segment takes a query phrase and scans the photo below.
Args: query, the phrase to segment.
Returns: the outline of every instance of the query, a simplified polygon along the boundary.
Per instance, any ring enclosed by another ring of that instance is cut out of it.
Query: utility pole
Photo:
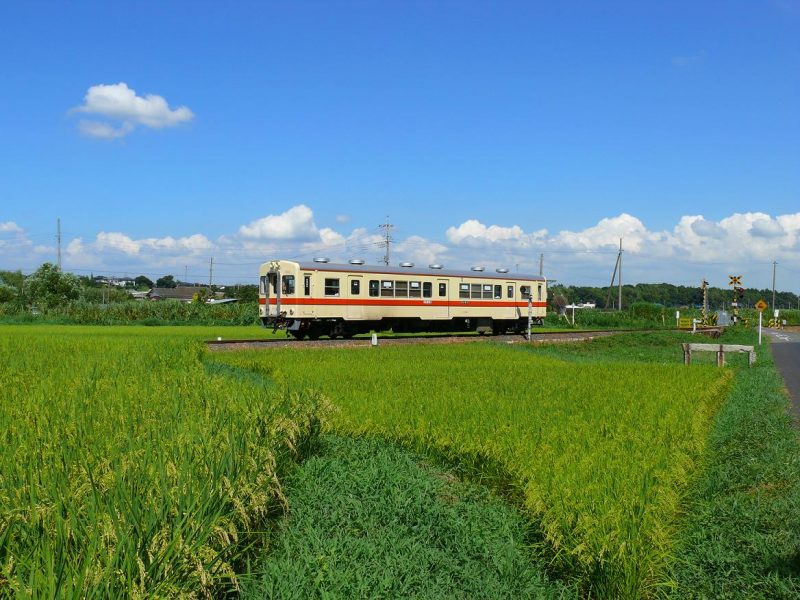
[[[611,297],[612,291],[617,274],[619,274],[618,283],[618,310],[622,310],[622,238],[620,238],[620,247],[612,276],[607,298],[606,307],[607,309],[611,304]]]
[[[209,293],[211,292],[213,273],[213,257],[210,258],[209,277]]]
[[[387,214],[386,223],[379,225],[379,228],[384,230],[384,240],[383,244],[385,248],[385,251],[383,259],[384,264],[387,266],[389,265],[390,257],[390,244],[392,240],[390,232],[394,226],[389,222],[389,218]]]
[[[539,270],[539,276],[542,277],[543,275],[543,266],[544,254],[542,253],[540,253]]]
[[[776,292],[776,270],[777,262],[773,260],[773,265],[772,288],[772,307],[773,311],[775,310]]]
[[[622,242],[622,238],[620,238],[620,244],[618,257],[619,271],[619,280],[618,303],[618,310],[621,311],[622,309],[622,265],[623,255]]]
[[[188,265],[185,265],[185,270],[184,283],[185,285],[188,284]]]
[[[57,266],[59,271],[63,270],[62,269],[61,246],[61,237],[60,218],[57,218],[57,232],[56,236],[57,240]]]

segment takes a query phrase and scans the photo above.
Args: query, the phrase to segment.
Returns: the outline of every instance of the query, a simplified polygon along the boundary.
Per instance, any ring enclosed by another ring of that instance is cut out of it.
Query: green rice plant
[[[267,364],[283,387],[322,389],[339,409],[331,418],[331,429],[339,433],[388,437],[459,465],[473,477],[490,482],[518,498],[532,520],[538,523],[554,571],[579,582],[588,596],[635,598],[654,594],[662,582],[675,537],[683,501],[705,443],[712,418],[728,389],[732,372],[701,365],[687,369],[679,364],[668,365],[625,362],[572,363],[494,344],[463,344],[448,346],[379,347],[374,349],[280,349],[265,353],[249,352],[214,356],[214,360],[256,371]]]
[[[238,587],[236,574],[248,549],[264,545],[270,517],[285,506],[280,480],[289,463],[309,453],[317,437],[327,401],[317,394],[277,392],[261,379],[238,379],[207,370],[201,359],[205,351],[188,336],[146,335],[135,328],[103,332],[50,327],[4,327],[0,337],[0,596],[85,598],[190,596],[205,597]]]

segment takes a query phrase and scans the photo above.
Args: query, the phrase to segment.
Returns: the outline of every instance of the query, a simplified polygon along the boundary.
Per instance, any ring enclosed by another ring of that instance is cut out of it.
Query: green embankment
[[[253,565],[253,572],[242,580],[243,598],[387,598],[575,598],[575,591],[543,577],[544,564],[533,564],[527,544],[527,525],[520,515],[482,486],[459,481],[451,473],[431,465],[422,458],[379,439],[354,438],[324,435],[319,451],[288,477],[285,488],[291,508],[287,519],[279,526],[266,559]]]

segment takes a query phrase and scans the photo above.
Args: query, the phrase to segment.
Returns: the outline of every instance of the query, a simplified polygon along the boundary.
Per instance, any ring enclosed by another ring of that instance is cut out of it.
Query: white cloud
[[[132,123],[126,122],[117,128],[107,123],[82,119],[79,123],[79,130],[84,136],[102,139],[116,139],[124,137],[134,130]]]
[[[413,235],[394,245],[393,252],[397,255],[401,257],[401,261],[410,261],[422,265],[426,265],[434,263],[447,263],[449,258],[449,248],[445,245],[425,238],[420,236]]]
[[[307,205],[299,204],[278,215],[270,215],[256,220],[239,228],[239,234],[245,238],[271,240],[288,240],[292,239],[311,240],[319,237],[319,232],[313,218],[313,212]]]
[[[446,237],[448,241],[456,245],[463,245],[473,247],[483,247],[495,244],[505,244],[520,247],[528,247],[533,245],[546,234],[546,229],[526,234],[519,225],[513,225],[509,227],[494,225],[488,226],[475,219],[466,221],[458,226],[447,228]]]
[[[157,129],[174,126],[191,121],[195,116],[187,106],[180,106],[172,110],[165,99],[161,96],[153,94],[138,96],[134,89],[128,87],[125,82],[114,84],[101,84],[90,87],[85,96],[83,105],[75,108],[70,111],[101,116],[120,124],[116,126],[104,122],[89,120],[80,120],[79,129],[85,135],[102,139],[114,139],[123,137],[133,131],[136,125]]]
[[[766,218],[757,220],[752,225],[750,229],[750,234],[757,237],[770,238],[779,238],[785,235],[785,231],[782,225],[776,220],[775,221],[768,217]]]
[[[12,221],[8,221],[6,222],[0,222],[0,233],[22,233],[23,230],[16,223]]]
[[[672,66],[680,68],[687,67],[704,62],[706,54],[704,50],[698,53],[691,55],[678,55],[671,58]]]
[[[348,215],[344,214],[337,214],[335,218],[337,223],[344,224],[348,223],[351,219],[352,218]]]

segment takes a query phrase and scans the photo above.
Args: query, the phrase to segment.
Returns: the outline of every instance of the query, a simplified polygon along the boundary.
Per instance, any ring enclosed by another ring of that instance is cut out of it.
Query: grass
[[[268,353],[244,352],[213,358],[238,368],[270,373],[283,386],[324,390],[339,409],[332,417],[332,430],[343,434],[382,436],[456,464],[472,477],[488,482],[519,500],[530,519],[538,524],[552,571],[582,586],[583,593],[608,597],[637,597],[654,593],[665,578],[665,569],[677,535],[682,503],[705,445],[712,418],[729,387],[732,372],[699,365],[687,370],[681,364],[644,364],[627,361],[571,362],[494,344],[460,344],[456,346],[383,347],[376,349],[275,349]]]
[[[787,412],[787,398],[770,354],[764,345],[754,368],[739,371],[729,398],[716,417],[702,474],[698,480],[687,507],[688,513],[679,541],[678,554],[680,558],[673,566],[672,577],[676,583],[674,598],[800,598],[800,437]]]
[[[267,559],[256,564],[253,574],[242,581],[242,599],[259,598],[560,598],[575,597],[575,591],[543,577],[544,564],[533,565],[527,543],[527,525],[521,516],[482,486],[459,481],[451,473],[427,464],[425,460],[382,440],[324,435],[320,450],[287,478],[285,487],[291,511],[275,533]]]
[[[319,432],[319,413],[324,410],[324,400],[312,394],[275,393],[262,379],[240,380],[207,372],[201,360],[202,350],[191,338],[208,333],[199,329],[182,338],[164,329],[154,336],[129,328],[103,330],[45,327],[4,327],[0,332],[0,442],[0,596],[93,598],[210,595],[237,588],[237,576],[249,549],[263,546],[271,517],[286,506],[279,479],[289,464],[309,453]]]

